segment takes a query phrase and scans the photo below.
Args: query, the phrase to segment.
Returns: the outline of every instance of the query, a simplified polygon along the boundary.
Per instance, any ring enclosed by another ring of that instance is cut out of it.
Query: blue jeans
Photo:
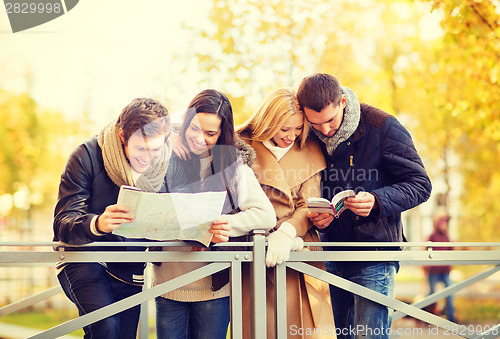
[[[114,278],[107,272],[105,267],[97,263],[71,263],[65,267],[58,275],[58,279],[66,295],[77,307],[78,311],[81,316],[125,298],[133,295],[142,291],[142,287],[128,284]],[[85,327],[84,328],[85,333],[84,338],[104,338],[108,339],[113,338],[121,339],[126,338],[135,339],[137,335],[137,330],[140,312],[140,304]]]
[[[428,279],[430,291],[429,295],[430,294],[434,294],[437,283],[443,282],[445,288],[451,285],[452,283],[450,278],[449,273],[431,273],[428,275]],[[449,321],[455,322],[454,315],[454,311],[452,295],[449,295],[446,299],[445,312],[447,317]]]
[[[224,339],[226,338],[230,317],[230,302],[229,297],[225,297],[206,301],[192,302],[181,302],[168,299],[161,297],[156,297],[156,323],[157,339]]]
[[[338,338],[375,338],[380,339],[389,337],[391,324],[392,320],[393,310],[358,295],[330,285],[330,291],[335,322]],[[394,297],[395,293],[395,280],[396,274],[399,268],[399,263],[395,262],[326,262],[327,271],[341,277],[390,297]]]

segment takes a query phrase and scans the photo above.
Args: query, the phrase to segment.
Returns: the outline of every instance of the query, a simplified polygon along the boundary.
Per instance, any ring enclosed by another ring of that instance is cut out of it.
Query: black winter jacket
[[[345,210],[338,219],[334,219],[328,228],[320,231],[322,241],[335,242],[398,242],[405,241],[401,219],[401,213],[420,204],[429,198],[431,190],[431,183],[409,133],[394,117],[372,106],[361,104],[361,115],[358,127],[351,137],[337,146],[331,157],[326,151],[325,144],[321,142],[327,165],[322,174],[322,197],[330,199],[341,190],[352,189],[356,192],[365,191],[374,194],[378,208],[373,210],[368,217],[357,216],[350,210]]]
[[[118,235],[110,234],[99,236],[94,235],[91,231],[90,226],[92,218],[103,213],[107,206],[116,204],[119,191],[119,187],[110,179],[105,170],[101,150],[97,141],[96,135],[76,147],[71,154],[61,177],[57,203],[55,208],[53,228],[54,232],[54,241],[59,241],[71,244],[85,244],[97,241],[103,241],[108,242],[113,241],[126,242],[135,239],[128,239]],[[108,272],[127,283],[138,284],[143,284],[143,274],[145,263],[105,263]],[[66,250],[121,251],[135,251],[146,250],[142,247],[121,246],[119,247],[67,247]],[[159,192],[168,192],[165,183]]]

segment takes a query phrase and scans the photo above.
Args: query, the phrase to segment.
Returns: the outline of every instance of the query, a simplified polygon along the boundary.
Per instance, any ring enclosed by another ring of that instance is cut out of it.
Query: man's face
[[[325,107],[319,112],[318,112],[307,107],[304,107],[304,111],[308,120],[313,128],[320,132],[327,137],[332,137],[336,132],[339,128],[343,120],[343,113],[347,103],[345,95],[342,95],[342,98],[340,104],[336,106],[332,103]]]
[[[140,129],[131,135],[124,147],[126,157],[127,157],[133,170],[139,173],[143,173],[160,157],[162,149],[165,145],[165,141],[169,133],[163,134],[153,137],[144,137]],[[122,142],[124,142],[122,129],[120,135]]]

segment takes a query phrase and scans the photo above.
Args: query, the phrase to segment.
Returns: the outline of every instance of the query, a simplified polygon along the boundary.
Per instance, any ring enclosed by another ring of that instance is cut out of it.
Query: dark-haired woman
[[[185,149],[188,150],[190,159],[184,160],[176,156],[171,159],[167,176],[170,191],[188,191],[193,193],[211,191],[226,191],[226,199],[221,217],[214,221],[209,231],[214,234],[212,242],[216,243],[228,241],[232,237],[244,235],[257,228],[269,230],[275,225],[276,219],[273,207],[261,188],[250,167],[255,157],[252,149],[242,141],[235,141],[233,117],[231,105],[226,95],[218,91],[210,89],[201,92],[191,101],[185,115],[179,132]],[[221,283],[213,276],[209,276],[158,297],[156,301],[158,338],[225,338],[230,318],[229,286],[228,281]],[[153,285],[157,285],[205,265],[205,263],[163,263],[154,267]]]

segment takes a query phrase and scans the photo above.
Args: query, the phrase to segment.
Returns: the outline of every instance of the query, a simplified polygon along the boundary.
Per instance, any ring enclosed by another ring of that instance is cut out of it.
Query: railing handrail
[[[81,250],[73,251],[65,248],[76,246],[55,242],[0,242],[0,266],[21,266],[28,264],[40,265],[61,262],[148,262],[161,261],[184,262],[214,262],[214,266],[201,271],[198,275],[225,267],[231,267],[231,293],[233,301],[231,320],[233,338],[241,338],[242,314],[241,309],[235,309],[235,305],[241,308],[241,262],[251,262],[254,272],[252,296],[255,300],[253,314],[253,328],[258,337],[266,337],[265,292],[259,297],[256,291],[265,291],[265,237],[260,234],[251,242],[221,244],[217,246],[248,246],[252,250],[244,251],[219,251],[185,252],[172,249],[168,251],[86,251],[85,247],[135,246],[142,247],[172,247],[193,246],[193,243],[175,242],[98,242],[79,246]],[[500,270],[500,242],[466,242],[360,243],[308,242],[305,246],[334,247],[358,247],[358,250],[314,251],[291,252],[289,261],[276,267],[282,276],[281,286],[287,282],[283,277],[286,271],[284,267],[308,274],[326,282],[370,298],[376,302],[394,308],[440,327],[448,326],[452,323],[427,314],[412,305],[408,305],[365,289],[341,278],[309,266],[306,262],[323,261],[399,261],[405,264],[416,265],[459,265],[485,264],[497,266],[479,276],[470,279],[471,283],[491,275]],[[109,316],[109,312],[117,312],[160,295],[173,286],[170,280],[161,288],[147,290],[127,301],[89,317],[72,319],[73,325],[61,324],[53,329],[61,327],[65,329],[72,328],[77,324],[82,326],[102,319],[103,315]],[[420,305],[424,305],[426,301],[444,297],[457,291],[456,287],[426,298]],[[403,247],[407,248],[418,247],[418,249],[398,251],[393,250],[371,251],[372,247]],[[483,337],[492,338],[497,337],[491,332],[464,336],[468,338]],[[280,315],[278,331],[286,329],[286,313]],[[51,247],[42,251],[33,249],[22,250],[18,247]],[[434,247],[452,247],[456,250],[434,250]],[[34,337],[43,338],[45,332],[54,333],[52,328]],[[183,276],[175,278],[176,285],[183,282]],[[8,305],[0,308],[0,315],[4,314]],[[8,247],[7,251],[2,250],[1,246]],[[274,307],[283,307],[286,303]],[[23,301],[24,306],[28,301]]]
[[[429,241],[425,242],[305,242],[305,246],[326,247],[415,247],[500,247],[500,242],[434,242]],[[78,245],[61,242],[39,241],[18,241],[6,242],[0,242],[0,247],[26,246],[69,247],[121,247],[126,246],[149,247],[159,247],[163,246],[170,247],[195,246],[195,244],[178,241],[160,241],[156,242],[150,241],[107,242],[96,242]],[[231,242],[229,243],[223,243],[212,245],[221,247],[242,246],[250,246],[253,242]]]

